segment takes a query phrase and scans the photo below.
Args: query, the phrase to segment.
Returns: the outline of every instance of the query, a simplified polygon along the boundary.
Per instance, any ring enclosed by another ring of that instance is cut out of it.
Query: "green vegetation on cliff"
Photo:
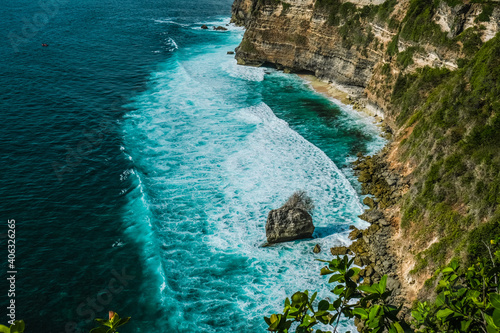
[[[317,0],[315,4],[315,9],[319,11],[328,13],[328,23],[333,26],[337,26],[342,37],[344,47],[350,49],[353,45],[359,48],[364,49],[375,39],[370,27],[366,25],[366,21],[371,21],[375,20],[383,22],[388,19],[398,1],[394,0],[389,0],[380,5],[375,6],[371,5],[358,8],[353,3],[347,2],[343,2],[339,0]],[[398,25],[392,18],[388,24]]]
[[[453,42],[447,38],[446,33],[442,31],[438,25],[434,22],[432,18],[440,1],[426,0],[412,0],[410,3],[410,7],[402,23],[402,27],[400,33],[400,37],[406,40],[417,42],[431,41],[439,45],[443,45],[449,46],[453,45]]]
[[[428,239],[432,234],[439,240],[420,255],[420,270],[430,262],[441,264],[451,256],[464,256],[466,252],[469,258],[486,255],[485,248],[478,241],[476,234],[486,232],[500,234],[500,45],[500,35],[491,40],[483,45],[476,55],[459,70],[451,72],[447,70],[426,67],[413,74],[402,75],[398,78],[393,91],[393,104],[397,112],[399,126],[413,128],[408,138],[402,142],[403,157],[416,165],[413,175],[416,183],[411,191],[406,195],[403,206],[402,227],[411,230],[412,234]]]
[[[428,0],[412,0],[406,15],[397,28],[398,33],[396,35],[388,46],[387,53],[392,56],[398,53],[398,41],[403,40],[418,45],[423,45],[429,43],[444,50],[448,50],[454,52],[461,51],[466,58],[470,58],[478,51],[482,44],[479,34],[480,30],[479,26],[470,27],[453,38],[449,38],[448,33],[443,31],[439,25],[433,19],[437,11],[440,1]],[[406,68],[407,65],[411,64],[411,58],[407,57],[408,60],[402,64],[402,68]],[[488,15],[488,20],[491,13],[489,10],[485,15]],[[419,46],[409,47],[415,49]],[[463,59],[460,59],[460,63],[463,63]],[[463,2],[457,1],[459,5]],[[490,5],[485,5],[488,9]]]
[[[316,8],[326,12],[329,14],[329,23],[332,25],[339,25],[342,19],[351,20],[368,17],[372,19],[376,18],[381,21],[385,21],[389,19],[389,17],[398,1],[396,0],[388,0],[380,5],[370,5],[358,8],[352,3],[339,0],[317,0],[315,4]]]

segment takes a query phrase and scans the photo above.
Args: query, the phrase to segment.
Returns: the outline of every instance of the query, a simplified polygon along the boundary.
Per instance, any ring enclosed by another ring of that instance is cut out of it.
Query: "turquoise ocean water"
[[[21,35],[25,39],[1,45],[0,105],[3,113],[3,129],[0,133],[1,166],[0,206],[3,220],[16,219],[17,245],[17,315],[25,320],[31,332],[86,332],[93,325],[91,319],[112,310],[134,318],[121,332],[265,332],[262,315],[281,310],[283,299],[297,290],[310,289],[328,295],[325,280],[318,275],[321,264],[313,259],[329,257],[326,250],[315,256],[311,250],[318,242],[324,249],[347,241],[348,225],[363,225],[357,216],[362,212],[358,185],[348,165],[358,151],[369,153],[379,150],[384,144],[371,120],[314,92],[303,79],[271,69],[238,66],[229,52],[240,43],[244,30],[229,24],[231,1],[73,1],[52,1],[52,15],[40,4],[25,1],[5,4],[0,15],[3,33]],[[294,191],[303,189],[315,200],[315,238],[262,248],[267,211],[280,206]],[[43,10],[48,18],[35,34],[25,35],[27,21],[34,20]],[[226,32],[200,29],[202,24],[228,27]],[[4,294],[2,304],[9,302]]]

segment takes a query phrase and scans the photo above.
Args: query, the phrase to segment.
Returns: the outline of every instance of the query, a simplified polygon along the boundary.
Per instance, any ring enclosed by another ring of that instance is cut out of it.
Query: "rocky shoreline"
[[[369,195],[363,199],[363,204],[369,207],[359,217],[371,225],[367,228],[362,230],[350,225],[349,239],[353,242],[348,246],[331,247],[330,251],[333,256],[351,255],[355,257],[354,264],[363,268],[357,278],[363,284],[378,283],[383,275],[388,275],[387,288],[393,291],[389,301],[395,304],[404,304],[404,308],[400,314],[404,316],[408,316],[413,298],[408,296],[412,293],[408,289],[409,285],[402,265],[404,258],[397,253],[402,246],[396,244],[399,228],[397,200],[409,190],[411,179],[407,176],[403,176],[401,171],[391,166],[390,156],[394,147],[393,143],[389,142],[381,152],[372,156],[357,155],[358,159],[352,163],[356,175],[362,187],[362,195]],[[347,105],[352,105],[353,109],[373,117],[375,121],[379,123],[384,137],[391,139],[393,134],[392,130],[384,121],[383,113],[374,112],[367,107],[367,98],[364,94],[347,86],[321,80],[313,75],[298,75],[303,79],[307,81],[314,90]],[[359,331],[361,331],[362,322],[355,321]]]
[[[394,237],[398,230],[399,225],[395,203],[409,189],[410,179],[402,176],[395,170],[389,167],[389,145],[378,154],[373,156],[363,156],[358,153],[358,159],[353,163],[353,167],[362,185],[362,194],[369,194],[363,201],[369,208],[359,217],[371,224],[367,229],[360,230],[353,226],[350,227],[349,239],[354,242],[349,246],[332,247],[330,250],[332,255],[355,255],[354,263],[363,268],[360,272],[358,279],[364,284],[378,283],[382,275],[388,275],[387,288],[393,291],[390,300],[393,304],[405,304],[407,310],[401,312],[406,315],[410,306],[407,292],[405,288],[405,279],[402,273],[402,259],[396,253],[397,246],[394,242]]]
[[[351,245],[334,247],[330,249],[332,255],[351,255],[355,256],[354,264],[363,268],[358,277],[365,284],[378,283],[382,275],[388,275],[387,287],[393,291],[390,301],[396,304],[405,304],[407,310],[401,313],[408,314],[411,300],[406,289],[407,282],[404,276],[402,264],[403,258],[397,254],[397,249],[401,248],[394,243],[399,226],[396,203],[398,199],[409,189],[411,178],[403,176],[399,170],[390,167],[390,155],[393,145],[389,142],[384,149],[376,155],[371,156],[357,155],[358,159],[353,162],[353,168],[362,188],[362,195],[368,195],[362,202],[369,207],[360,217],[371,225],[362,231],[354,226],[350,227],[349,239],[353,241]],[[348,87],[323,81],[312,75],[298,75],[309,82],[312,88],[330,98],[334,98],[344,104],[353,106],[353,109],[374,117],[375,121],[380,122],[383,136],[390,139],[393,133],[390,127],[383,122],[383,114],[381,117],[366,108],[366,96],[351,91]]]

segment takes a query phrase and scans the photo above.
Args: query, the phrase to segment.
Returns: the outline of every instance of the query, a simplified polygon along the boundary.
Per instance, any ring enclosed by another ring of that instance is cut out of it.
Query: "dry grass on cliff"
[[[299,190],[292,194],[283,207],[284,208],[293,209],[291,208],[297,209],[301,209],[307,212],[312,215],[312,213],[315,207],[312,198],[309,197],[305,191],[301,190]]]

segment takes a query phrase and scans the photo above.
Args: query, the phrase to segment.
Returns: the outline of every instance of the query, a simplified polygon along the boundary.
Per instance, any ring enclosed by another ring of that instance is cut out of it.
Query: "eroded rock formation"
[[[311,215],[303,209],[284,206],[285,207],[270,211],[266,225],[266,237],[269,244],[289,241],[306,238],[311,238],[315,228],[313,224]]]

